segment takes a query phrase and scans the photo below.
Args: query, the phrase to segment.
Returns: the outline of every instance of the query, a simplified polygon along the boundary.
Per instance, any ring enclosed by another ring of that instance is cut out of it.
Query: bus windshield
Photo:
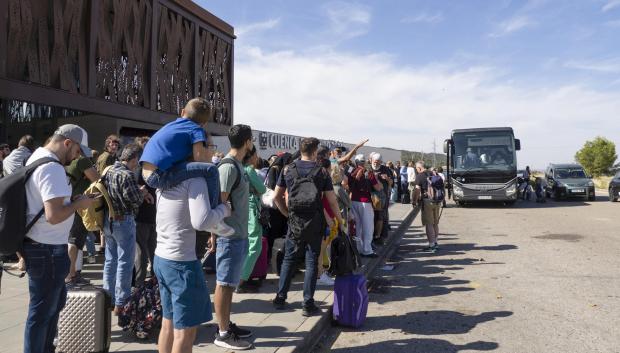
[[[453,167],[455,171],[471,171],[496,170],[507,171],[516,170],[516,159],[514,137],[510,131],[481,131],[475,132],[454,133],[453,136]]]

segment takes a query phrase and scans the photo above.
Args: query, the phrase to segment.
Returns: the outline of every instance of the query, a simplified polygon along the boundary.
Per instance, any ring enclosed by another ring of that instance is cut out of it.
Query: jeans
[[[236,288],[240,281],[243,268],[248,252],[249,242],[247,238],[238,238],[218,237],[216,243],[216,284],[223,286]]]
[[[24,254],[29,281],[29,289],[30,299],[24,337],[24,353],[52,353],[56,351],[53,342],[57,332],[59,314],[66,302],[67,292],[64,281],[69,272],[70,262],[67,245],[55,245],[24,243]]]
[[[88,232],[87,236],[86,237],[86,245],[87,251],[89,256],[93,256],[96,254],[96,250],[94,240],[95,240],[95,236],[93,232]]]
[[[322,238],[322,234],[317,234],[316,238],[309,242],[301,240],[294,240],[287,236],[285,244],[285,252],[280,275],[277,297],[281,299],[286,300],[293,276],[295,272],[297,261],[305,255],[306,267],[303,288],[303,292],[304,306],[308,306],[314,303],[314,295],[316,287],[318,266],[318,259],[320,254]]]
[[[173,187],[186,180],[198,177],[205,177],[207,184],[210,203],[212,208],[214,208],[221,203],[219,173],[217,166],[211,163],[199,162],[184,162],[173,166],[169,170],[163,171],[157,169],[145,180],[146,184],[153,188],[166,189]]]
[[[137,222],[136,225],[136,240],[137,244],[135,260],[135,279],[136,287],[144,284],[144,282],[147,276],[147,264],[150,263],[152,271],[157,241],[156,225],[147,223]]]
[[[179,330],[195,327],[201,324],[213,320],[212,308],[206,281],[201,265],[199,260],[191,261],[174,261],[155,256],[154,261],[154,270],[159,283],[159,287],[161,298],[162,316],[167,319],[173,321],[174,329]]]
[[[106,243],[105,258],[103,277],[103,288],[111,295],[112,299],[116,306],[123,306],[130,296],[136,244],[136,224],[133,216],[124,216],[123,220],[119,221],[110,221],[106,219],[105,224],[105,239]]]

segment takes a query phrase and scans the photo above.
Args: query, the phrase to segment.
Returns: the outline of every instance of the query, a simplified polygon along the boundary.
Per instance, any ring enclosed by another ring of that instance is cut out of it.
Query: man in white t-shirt
[[[26,268],[29,278],[29,291],[30,299],[24,339],[24,353],[54,352],[53,341],[56,335],[59,314],[65,303],[67,293],[64,280],[69,271],[70,261],[68,255],[68,237],[76,210],[89,207],[93,199],[81,195],[71,200],[72,190],[66,175],[64,167],[81,154],[91,156],[91,151],[88,147],[86,131],[76,125],[69,124],[58,127],[48,144],[36,150],[25,165],[29,165],[42,158],[51,158],[59,161],[45,164],[36,169],[26,183],[27,209],[27,223],[39,217],[26,235],[24,243],[24,256],[26,260]]]
[[[207,182],[203,177],[186,180],[174,187],[165,190],[157,189],[157,209],[156,213],[157,243],[154,260],[154,271],[160,286],[163,320],[158,343],[159,352],[172,353],[173,347],[179,347],[178,351],[191,352],[199,325],[212,320],[212,311],[209,293],[201,264],[196,255],[196,230],[206,231],[232,214],[228,203],[223,203],[212,209],[210,203]]]

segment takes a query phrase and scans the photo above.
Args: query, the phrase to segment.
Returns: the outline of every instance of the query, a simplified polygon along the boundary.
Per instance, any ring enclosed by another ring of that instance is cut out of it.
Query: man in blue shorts
[[[204,178],[200,177],[186,180],[171,188],[164,190],[157,189],[157,244],[154,261],[154,271],[159,282],[163,315],[163,320],[158,343],[159,353],[184,352],[191,352],[199,324],[212,320],[211,304],[205,278],[195,251],[196,237],[195,229],[203,231],[222,221],[230,212],[229,204],[222,204],[212,209],[209,199],[207,182]]]

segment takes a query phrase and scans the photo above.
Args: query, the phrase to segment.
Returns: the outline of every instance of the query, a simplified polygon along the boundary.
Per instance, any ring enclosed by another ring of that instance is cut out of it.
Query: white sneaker
[[[332,286],[335,284],[335,280],[330,277],[329,276],[326,272],[324,272],[317,281],[318,286],[319,285]]]
[[[94,255],[91,255],[87,257],[87,263],[90,264],[94,264],[96,263],[96,259]]]
[[[221,221],[213,227],[209,229],[207,229],[207,231],[215,234],[221,236],[230,236],[234,234],[235,232],[234,228],[233,228],[228,225],[223,221]]]

